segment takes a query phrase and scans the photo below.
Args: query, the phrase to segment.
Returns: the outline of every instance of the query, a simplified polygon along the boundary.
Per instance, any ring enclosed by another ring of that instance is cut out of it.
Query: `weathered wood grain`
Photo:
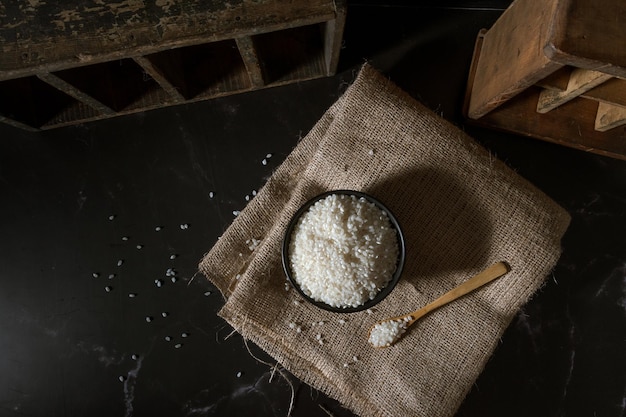
[[[623,126],[604,132],[596,131],[595,126],[595,119],[598,107],[598,102],[584,99],[575,99],[547,113],[543,114],[536,112],[536,105],[541,89],[536,87],[530,87],[515,98],[507,102],[478,120],[468,120],[473,124],[535,138],[586,151],[616,158],[626,160],[626,130]]]
[[[481,31],[477,39],[469,75],[463,112],[470,121],[483,126],[533,137],[621,159],[626,159],[626,131],[622,123],[626,101],[626,3],[622,0],[551,0],[545,1],[515,0],[490,29]]]
[[[333,19],[326,22],[323,27],[324,33],[324,50],[326,66],[326,75],[333,75],[337,70],[339,59],[346,17],[347,6],[345,0],[335,0],[335,5],[336,17]]]
[[[324,46],[322,36],[323,27],[317,24],[294,28],[290,28],[254,36],[255,45],[262,63],[263,78],[268,85],[300,79],[310,79],[316,74],[326,74],[326,67],[324,63]]]
[[[42,73],[37,75],[38,78],[47,83],[91,107],[101,113],[107,115],[114,115],[115,111],[71,84],[51,73]]]
[[[626,106],[626,80],[616,78],[612,78],[604,83],[588,91],[581,96],[583,97],[607,103],[612,103],[619,106]]]
[[[161,68],[167,65],[175,64],[175,62],[164,62],[157,66],[149,58],[141,56],[132,58],[136,63],[142,67],[144,71],[156,81],[171,98],[174,103],[179,103],[185,100],[184,96],[179,91],[169,80]]]
[[[595,121],[595,129],[601,132],[605,132],[609,130],[626,124],[626,107],[622,107],[602,102],[600,102],[598,108],[597,115]]]
[[[236,39],[237,46],[242,57],[252,85],[256,87],[261,87],[265,85],[265,81],[263,77],[261,66],[261,62],[259,58],[257,49],[252,38],[249,36],[243,36]]]
[[[562,91],[549,89],[544,89],[539,96],[537,107],[537,111],[541,113],[545,113],[573,99],[612,78],[612,76],[601,72],[577,68],[571,72],[566,89]]]
[[[470,99],[468,113],[470,118],[476,119],[481,117],[535,83],[562,67],[559,63],[554,62],[544,55],[543,50],[549,39],[550,33],[550,22],[556,10],[557,1],[522,1],[518,0],[511,5],[485,34],[480,55],[477,61],[472,93]]]
[[[560,69],[549,75],[543,79],[537,82],[536,85],[543,88],[551,90],[564,91],[567,89],[571,73],[575,69],[569,66],[565,66]]]
[[[25,76],[46,70],[51,71],[131,56],[139,56],[177,47],[202,43],[332,20],[336,17],[335,4],[333,0],[243,0],[226,2],[218,0],[157,0],[153,3],[140,0],[124,0],[117,2],[104,2],[100,0],[70,0],[59,2],[33,0],[28,2],[3,2],[0,12],[0,80]]]
[[[622,0],[560,0],[558,10],[552,26],[553,30],[545,51],[550,60],[579,68],[601,71],[619,77],[626,77],[626,2]]]

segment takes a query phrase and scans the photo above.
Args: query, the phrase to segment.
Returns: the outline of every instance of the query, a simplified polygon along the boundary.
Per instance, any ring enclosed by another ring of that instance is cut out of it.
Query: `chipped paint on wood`
[[[24,98],[33,104],[0,115],[0,121],[20,127],[46,129],[161,107],[182,102],[190,102],[328,75],[324,63],[326,45],[317,23],[330,27],[328,22],[343,15],[338,14],[333,0],[158,0],[147,2],[140,0],[109,1],[97,0],[54,2],[50,0],[26,0],[8,3],[0,1],[0,83],[10,98]],[[276,70],[264,80],[265,60],[287,63],[293,68]],[[258,54],[255,36],[266,33],[262,53]],[[309,54],[305,59],[290,61],[290,47],[297,56]],[[275,49],[287,52],[276,55],[269,52]],[[270,32],[282,33],[278,38]]]
[[[159,7],[161,7],[165,13],[169,13],[170,12],[170,8],[176,5],[176,1],[174,0],[156,0],[155,4]]]
[[[87,56],[93,61],[103,61],[121,56],[138,56],[170,48],[291,27],[322,22],[335,17],[334,0],[228,0],[156,0],[150,3],[139,0],[127,0],[112,2],[100,0],[69,0],[62,2],[39,0],[27,0],[23,2],[0,2],[0,37],[3,53],[0,57],[0,80],[33,73],[46,66],[53,70],[70,67],[82,61],[76,57]]]

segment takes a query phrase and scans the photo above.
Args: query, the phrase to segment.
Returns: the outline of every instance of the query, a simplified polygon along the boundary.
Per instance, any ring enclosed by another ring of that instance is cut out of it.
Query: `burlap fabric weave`
[[[453,416],[515,314],[549,275],[560,255],[560,240],[569,223],[569,215],[549,198],[489,154],[464,133],[422,106],[366,64],[350,87],[298,145],[200,263],[200,269],[227,298],[219,314],[244,337],[256,343],[300,379],[336,399],[360,416]],[[368,192],[386,204],[399,220],[407,240],[407,258],[403,275],[396,289],[370,312],[343,314],[324,311],[300,301],[296,291],[285,289],[286,280],[281,266],[280,245],[286,227],[293,213],[309,198],[331,189],[351,189]],[[507,261],[512,269],[506,276],[436,311],[417,322],[396,346],[374,350],[367,342],[367,331],[374,322],[417,309],[497,261]],[[249,239],[260,239],[260,244],[251,251]],[[289,323],[299,324],[302,330],[299,334]]]

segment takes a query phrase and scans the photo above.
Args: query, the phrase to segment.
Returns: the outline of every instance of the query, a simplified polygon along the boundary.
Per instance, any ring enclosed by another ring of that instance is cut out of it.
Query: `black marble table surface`
[[[0,125],[0,416],[286,416],[290,409],[293,417],[353,415],[341,405],[287,374],[285,379],[273,372],[271,357],[244,341],[216,314],[224,302],[221,296],[197,271],[197,264],[253,194],[347,86],[365,59],[420,101],[466,131],[498,157],[566,208],[573,218],[563,242],[563,254],[551,277],[516,317],[456,416],[539,416],[622,417],[626,415],[626,163],[532,139],[471,127],[462,118],[461,107],[475,36],[482,27],[490,27],[510,1],[407,2],[389,4],[350,3],[339,73],[334,77],[44,132],[30,133]]]

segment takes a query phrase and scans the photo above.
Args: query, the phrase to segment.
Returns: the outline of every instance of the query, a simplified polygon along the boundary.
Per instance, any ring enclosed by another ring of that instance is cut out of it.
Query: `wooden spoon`
[[[395,317],[376,323],[370,330],[368,334],[368,340],[374,347],[381,348],[390,346],[395,343],[408,328],[419,319],[436,309],[467,294],[507,273],[510,269],[507,263],[502,262],[498,262],[438,298],[425,306],[417,310],[407,314]],[[384,328],[388,329],[387,334],[387,340],[383,341],[384,337],[381,338],[381,331],[385,334]],[[374,332],[374,340],[372,337],[372,332]]]

